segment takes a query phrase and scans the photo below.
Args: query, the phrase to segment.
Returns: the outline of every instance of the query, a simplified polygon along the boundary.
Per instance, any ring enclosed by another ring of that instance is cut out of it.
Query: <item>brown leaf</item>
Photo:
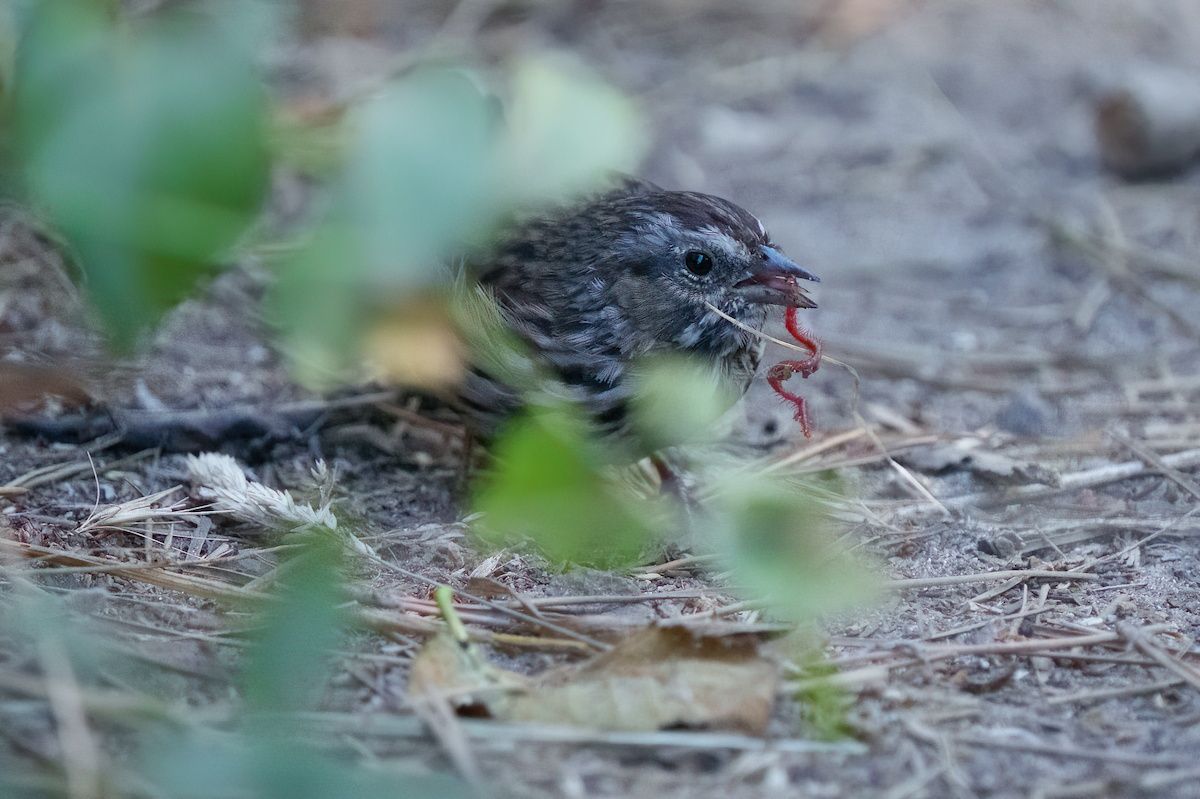
[[[48,397],[59,397],[71,405],[88,405],[92,401],[89,392],[76,377],[65,369],[34,366],[12,363],[1,363],[0,368],[0,414],[31,410]]]
[[[407,695],[415,702],[421,702],[426,696],[443,697],[463,715],[498,717],[493,707],[505,707],[510,693],[523,693],[528,687],[527,679],[521,675],[494,667],[486,661],[475,645],[460,641],[444,629],[427,642],[415,658],[410,675]]]
[[[373,324],[366,338],[366,354],[384,373],[389,380],[404,386],[428,390],[438,393],[446,392],[461,382],[466,354],[461,338],[441,305],[428,297],[394,309]]]
[[[760,650],[759,635],[719,628],[705,632],[682,625],[656,626],[641,629],[608,652],[577,666],[554,670],[521,687],[517,676],[490,666],[455,642],[434,640],[417,656],[410,695],[432,681],[461,708],[468,702],[458,701],[465,697],[483,705],[491,717],[507,721],[566,724],[611,730],[644,731],[675,727],[736,730],[758,736],[765,732],[779,679],[778,664]]]

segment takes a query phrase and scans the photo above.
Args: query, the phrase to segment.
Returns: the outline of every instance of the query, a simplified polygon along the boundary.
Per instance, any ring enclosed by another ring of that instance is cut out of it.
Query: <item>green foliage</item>
[[[653,538],[655,528],[648,504],[633,497],[614,482],[605,468],[607,459],[572,408],[561,404],[535,407],[513,422],[494,446],[495,468],[483,478],[473,506],[486,513],[486,527],[480,535],[497,544],[521,536],[531,537],[550,558],[604,568],[631,565]]]
[[[485,238],[500,216],[517,203],[543,203],[600,182],[610,170],[634,168],[644,148],[642,132],[632,103],[571,65],[531,59],[515,63],[510,89],[513,100],[508,118],[468,70],[447,66],[424,66],[408,72],[350,114],[343,124],[344,160],[330,175],[332,193],[327,217],[298,250],[281,262],[274,298],[275,314],[288,339],[300,381],[317,387],[339,377],[358,356],[356,348],[378,310],[399,306],[417,290],[448,282],[447,258],[467,245]]]
[[[280,280],[274,293],[274,309],[291,345],[301,382],[319,384],[353,358],[367,320],[363,310],[401,302],[410,292],[446,279],[443,258],[486,216],[488,167],[496,121],[493,107],[461,70],[419,69],[391,85],[352,115],[348,122],[350,143],[343,170],[334,177],[330,214],[305,245],[280,265]]]
[[[62,600],[45,593],[0,593],[0,641],[6,652],[23,653],[20,680],[32,679],[28,666],[35,663],[45,680],[66,674],[79,685],[88,715],[88,741],[97,745],[96,782],[107,795],[126,795],[117,786],[139,785],[138,794],[179,799],[238,799],[242,797],[290,799],[463,797],[471,795],[462,782],[444,775],[386,773],[337,756],[306,739],[295,715],[318,709],[330,672],[328,659],[342,636],[342,544],[327,530],[295,537],[291,554],[281,567],[282,592],[261,616],[262,625],[250,645],[242,681],[245,703],[217,728],[182,702],[151,697],[148,692],[126,689],[119,703],[110,676],[120,674],[122,684],[139,685],[149,666],[126,656],[91,633]],[[0,797],[50,797],[70,794],[65,759],[82,760],[82,752],[63,753],[62,759],[34,762],[11,757],[0,749]],[[8,723],[8,714],[38,712],[58,721],[49,703],[13,702],[0,695],[0,726]],[[101,742],[117,742],[129,757],[109,758]],[[104,697],[89,704],[93,692]],[[4,668],[18,668],[10,659]],[[60,742],[69,743],[60,729]]]
[[[501,193],[516,202],[538,202],[589,189],[608,171],[632,172],[638,165],[646,148],[638,108],[613,88],[592,77],[572,61],[531,58],[518,62],[513,72],[507,131],[499,149],[498,178]]]
[[[599,439],[576,408],[547,390],[546,376],[511,348],[517,345],[498,336],[485,337],[493,347],[480,362],[487,371],[522,389],[530,411],[504,429],[491,449],[494,457],[473,506],[486,513],[484,538],[496,543],[527,537],[552,559],[600,567],[627,566],[646,552],[676,521],[667,510],[675,498],[652,502],[639,495],[647,487],[629,461],[671,447],[710,438],[714,423],[736,399],[729,387],[716,380],[711,371],[686,358],[661,356],[645,359],[635,370],[636,395],[631,412],[635,433],[626,440]],[[530,366],[524,371],[508,364]]]
[[[492,448],[494,459],[472,507],[485,512],[486,538],[497,543],[525,535],[552,559],[603,567],[627,565],[681,522],[664,507],[676,504],[675,496],[652,501],[643,498],[645,486],[616,478],[636,473],[634,467],[615,468],[637,455],[671,450],[674,461],[691,460],[702,481],[690,491],[713,495],[690,514],[689,524],[700,536],[700,546],[720,552],[744,594],[768,602],[774,611],[796,621],[811,619],[817,613],[870,599],[874,582],[868,572],[835,549],[828,516],[804,488],[786,480],[739,469],[719,447],[703,446],[713,436],[715,423],[737,398],[711,370],[682,357],[657,357],[636,365],[636,394],[631,410],[636,441],[598,441],[572,407],[539,389],[537,372],[525,376],[534,382],[524,392],[532,410],[503,431]]]
[[[797,690],[794,697],[799,704],[802,717],[807,724],[812,736],[820,740],[838,740],[853,736],[855,730],[847,719],[847,711],[853,706],[854,697],[843,688],[835,684],[832,679],[838,672],[837,668],[826,662],[820,650],[809,646],[801,654],[804,677],[801,681],[803,687]]]
[[[342,179],[336,208],[344,221],[357,227],[369,286],[378,281],[391,288],[407,288],[440,273],[441,261],[488,212],[488,172],[494,135],[499,125],[497,109],[463,70],[424,68],[387,87],[383,93],[359,111],[352,123],[357,137]]]
[[[330,799],[334,797],[456,797],[469,795],[462,782],[443,776],[410,777],[404,780],[335,759],[297,734],[291,714],[317,709],[330,675],[328,659],[342,636],[342,544],[331,531],[321,530],[295,537],[292,543],[299,546],[281,566],[283,587],[280,600],[263,614],[264,623],[246,655],[248,663],[243,675],[247,711],[241,734],[219,733],[209,729],[187,728],[145,736],[144,760],[156,784],[173,797],[203,799],[252,796],[268,799]]]
[[[45,0],[33,4],[21,31],[9,117],[27,188],[73,244],[85,272],[88,290],[119,344],[129,344],[140,330],[180,300],[221,259],[258,213],[267,186],[266,101],[253,66],[250,42],[231,33],[254,6],[221,6],[224,25],[199,13],[174,12],[126,22],[115,22],[109,4],[98,0]]]
[[[292,537],[298,546],[280,566],[282,587],[279,603],[265,611],[263,627],[247,653],[248,666],[244,674],[247,702],[254,710],[278,713],[312,708],[329,676],[326,659],[340,639],[342,619],[337,607],[345,600],[341,590],[342,545],[331,531],[320,530]]]
[[[708,528],[714,547],[724,552],[735,579],[750,596],[768,602],[774,610],[793,620],[809,619],[822,612],[870,600],[877,585],[867,570],[836,549],[829,518],[804,488],[776,477],[742,473],[722,481],[711,508],[712,516]]]
[[[735,388],[715,374],[712,368],[682,356],[658,356],[639,363],[635,375],[635,396],[632,406],[635,426],[644,454],[683,444],[695,444],[711,440],[718,420],[739,399]]]

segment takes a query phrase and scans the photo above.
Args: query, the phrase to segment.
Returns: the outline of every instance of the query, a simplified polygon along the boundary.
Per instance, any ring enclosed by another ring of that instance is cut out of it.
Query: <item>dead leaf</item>
[[[497,717],[493,707],[506,705],[509,694],[525,692],[530,686],[526,677],[490,665],[474,644],[456,639],[446,628],[427,642],[415,658],[410,675],[408,694],[413,703],[421,703],[426,696],[437,697],[440,702],[442,697],[462,715],[479,715]]]
[[[0,413],[27,410],[45,401],[47,397],[58,397],[69,406],[85,406],[91,403],[90,393],[75,375],[65,368],[33,366],[14,363],[2,363],[0,367]]]
[[[440,304],[428,297],[392,309],[372,325],[366,338],[366,352],[371,361],[378,366],[389,380],[407,387],[430,390],[436,393],[448,391],[460,382],[463,376],[466,353],[463,343],[448,315]]]
[[[761,636],[737,626],[700,630],[683,625],[656,625],[641,629],[611,650],[583,664],[556,669],[522,685],[521,677],[491,666],[469,647],[439,635],[416,657],[410,695],[432,684],[460,708],[484,706],[489,716],[503,721],[564,724],[609,730],[642,731],[679,727],[735,730],[754,735],[764,735],[779,680],[778,662],[760,650]]]

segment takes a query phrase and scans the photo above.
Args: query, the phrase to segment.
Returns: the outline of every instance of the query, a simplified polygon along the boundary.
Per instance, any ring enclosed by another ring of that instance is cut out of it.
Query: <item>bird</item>
[[[818,277],[783,254],[759,219],[733,202],[705,193],[664,189],[641,179],[625,177],[615,186],[515,220],[483,250],[467,257],[466,267],[475,280],[475,296],[493,319],[515,346],[477,346],[456,401],[470,431],[486,443],[529,401],[530,389],[577,404],[599,438],[618,441],[636,438],[630,410],[637,388],[634,376],[638,362],[657,355],[684,355],[710,370],[740,398],[759,369],[765,347],[760,332],[772,305],[794,310],[818,307],[797,281],[820,282]]]

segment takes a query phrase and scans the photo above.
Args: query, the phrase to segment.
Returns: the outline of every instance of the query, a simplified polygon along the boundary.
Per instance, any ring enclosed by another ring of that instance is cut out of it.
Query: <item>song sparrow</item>
[[[503,323],[521,342],[528,355],[521,367],[497,357],[477,358],[458,396],[469,427],[486,439],[523,403],[521,381],[539,381],[551,394],[580,402],[601,434],[626,436],[630,430],[631,368],[641,357],[665,352],[690,354],[743,394],[759,367],[764,344],[753,332],[762,329],[769,305],[815,309],[816,304],[795,281],[819,279],[781,254],[758,219],[730,201],[701,193],[667,190],[630,178],[615,189],[515,224],[489,251],[470,260],[470,266],[484,292],[493,296]],[[713,311],[709,305],[744,324],[744,329]]]

